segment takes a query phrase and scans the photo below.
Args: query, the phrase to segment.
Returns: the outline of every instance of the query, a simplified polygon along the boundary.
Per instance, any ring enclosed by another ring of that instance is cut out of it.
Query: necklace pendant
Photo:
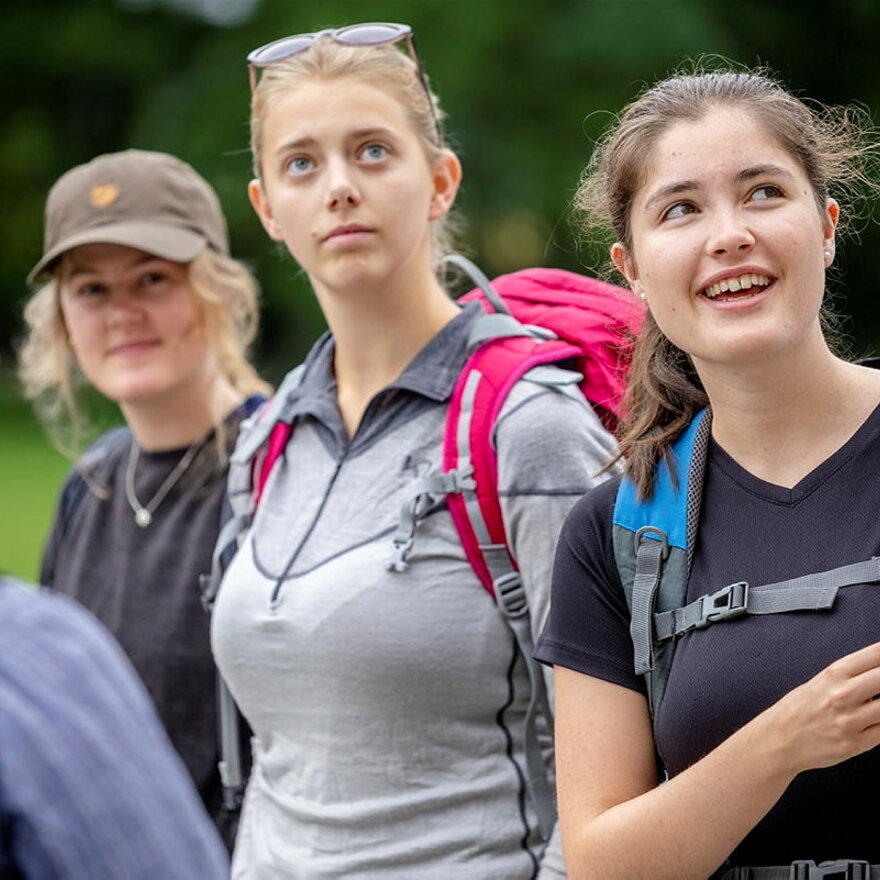
[[[138,526],[142,528],[148,527],[152,521],[152,514],[146,509],[140,506],[135,513],[135,521]]]

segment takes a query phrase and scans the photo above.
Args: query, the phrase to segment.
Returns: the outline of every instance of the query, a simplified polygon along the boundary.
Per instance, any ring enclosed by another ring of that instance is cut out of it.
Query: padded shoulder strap
[[[646,499],[640,499],[634,482],[627,477],[622,480],[618,491],[614,512],[614,524],[635,533],[647,525],[664,534],[669,544],[690,553],[695,525],[689,522],[687,501],[702,492],[702,479],[711,418],[708,409],[698,414],[672,447],[671,458],[659,462],[653,495]],[[698,509],[699,503],[698,496],[695,503]],[[695,450],[698,460],[694,462]]]
[[[541,341],[525,335],[490,338],[480,343],[461,371],[449,407],[445,429],[443,461],[444,476],[457,487],[447,495],[447,503],[466,556],[484,588],[492,596],[514,636],[529,675],[530,699],[525,721],[525,751],[529,790],[543,836],[548,840],[556,821],[555,801],[539,739],[537,723],[541,714],[552,727],[552,716],[543,673],[533,657],[534,646],[527,598],[518,567],[508,543],[498,493],[496,452],[492,444],[492,432],[504,402],[513,387],[529,370],[570,357],[573,347],[565,342]],[[579,375],[568,373],[567,382],[577,382]],[[547,382],[557,384],[555,376]]]
[[[615,561],[631,614],[630,631],[633,643],[635,672],[645,676],[652,715],[655,719],[664,693],[676,641],[670,640],[658,647],[654,626],[654,612],[678,608],[685,604],[688,579],[698,520],[711,421],[710,410],[703,410],[692,422],[673,446],[671,456],[658,465],[654,492],[649,499],[640,499],[633,482],[626,478],[621,482],[616,501],[613,520],[613,534]]]
[[[448,504],[467,556],[485,589],[497,599],[495,581],[517,567],[508,548],[498,495],[496,454],[492,442],[492,431],[508,394],[518,381],[533,368],[567,358],[572,347],[562,342],[544,342],[526,337],[504,337],[486,342],[468,359],[459,376],[450,402],[444,434],[443,468],[445,473],[455,472],[461,477],[473,477],[477,487],[448,496]]]

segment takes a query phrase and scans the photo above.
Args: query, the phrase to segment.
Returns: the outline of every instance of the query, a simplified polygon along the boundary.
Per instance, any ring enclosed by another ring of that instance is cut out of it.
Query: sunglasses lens
[[[334,34],[334,38],[339,42],[354,45],[371,45],[394,41],[408,35],[412,31],[408,26],[390,23],[372,23],[366,24],[354,25],[337,30]]]
[[[313,43],[314,35],[308,34],[306,35],[297,35],[270,43],[251,52],[247,59],[250,64],[265,65],[290,57],[307,49]]]

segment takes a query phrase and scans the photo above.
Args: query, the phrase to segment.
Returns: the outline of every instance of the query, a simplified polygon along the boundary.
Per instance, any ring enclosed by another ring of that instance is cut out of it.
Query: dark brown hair
[[[874,157],[873,128],[866,113],[857,108],[829,108],[806,103],[793,95],[765,70],[721,69],[678,73],[648,88],[622,111],[615,124],[600,140],[582,176],[573,206],[582,213],[582,231],[608,231],[632,254],[630,213],[634,198],[644,184],[652,153],[659,138],[674,124],[681,121],[698,121],[716,109],[735,108],[752,115],[801,165],[811,185],[819,210],[824,212],[828,196],[849,204],[860,191],[877,189],[868,171]],[[709,402],[689,355],[668,340],[649,313],[635,348],[628,382],[626,416],[620,430],[620,454],[642,497],[651,496],[656,465],[669,454],[671,446],[697,412]]]

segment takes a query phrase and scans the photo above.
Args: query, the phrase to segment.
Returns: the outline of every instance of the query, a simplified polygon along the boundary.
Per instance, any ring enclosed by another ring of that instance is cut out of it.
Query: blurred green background
[[[21,308],[28,291],[23,278],[40,254],[43,198],[57,175],[97,154],[133,146],[176,153],[199,169],[217,188],[227,212],[235,254],[255,267],[264,288],[265,327],[255,356],[265,375],[276,382],[323,328],[306,283],[288,257],[267,240],[246,202],[248,89],[244,58],[249,49],[286,34],[359,21],[403,21],[413,25],[423,62],[449,116],[449,139],[464,161],[465,178],[459,206],[467,221],[463,238],[468,252],[493,275],[532,264],[589,270],[604,262],[602,251],[575,248],[567,206],[593,140],[642,84],[664,75],[687,58],[713,53],[774,69],[798,92],[827,103],[858,103],[880,109],[880,77],[874,49],[880,30],[880,5],[874,0],[837,0],[821,3],[785,0],[291,0],[34,0],[6,5],[2,15],[0,174],[5,183],[0,239],[0,569],[33,578],[58,486],[69,463],[52,449],[15,387],[14,368]],[[839,302],[856,355],[874,351],[880,334],[880,316],[873,304],[878,273],[869,254],[880,252],[878,229],[870,224],[840,252]],[[101,411],[101,423],[115,415]]]

